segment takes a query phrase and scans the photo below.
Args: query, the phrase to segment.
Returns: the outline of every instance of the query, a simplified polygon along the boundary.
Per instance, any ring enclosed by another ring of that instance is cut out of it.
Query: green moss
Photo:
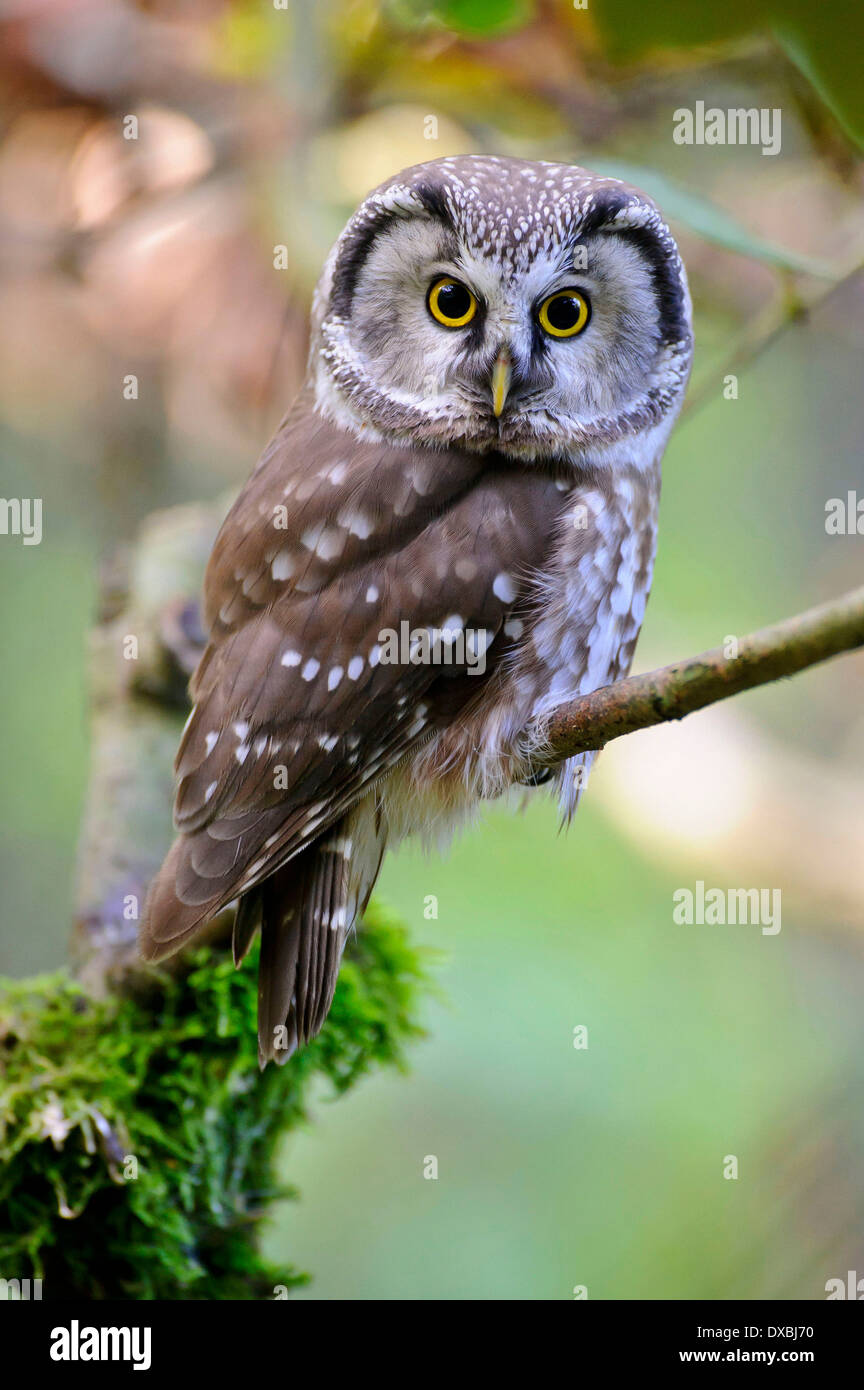
[[[373,906],[343,965],[331,1014],[318,1039],[280,1068],[257,1069],[255,958],[240,968],[205,947],[193,955],[182,979],[162,974],[137,996],[94,1001],[63,973],[22,982],[0,981],[0,1270],[6,1278],[41,1277],[45,1299],[66,1297],[152,1299],[273,1298],[275,1286],[306,1282],[308,1275],[267,1265],[257,1253],[257,1228],[274,1198],[294,1195],[274,1178],[274,1155],[280,1138],[303,1121],[311,1085],[322,1076],[340,1094],[375,1066],[404,1065],[404,1046],[421,1032],[415,1018],[425,981],[424,966],[400,925]]]

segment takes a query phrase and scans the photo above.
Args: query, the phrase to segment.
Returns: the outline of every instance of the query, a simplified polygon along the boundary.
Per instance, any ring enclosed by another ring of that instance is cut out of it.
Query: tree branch
[[[553,713],[546,727],[547,751],[537,767],[551,767],[578,753],[599,749],[620,736],[683,717],[727,697],[798,672],[840,654],[864,646],[864,587],[738,640],[738,655],[729,658],[721,647],[644,674],[625,679],[569,702]]]

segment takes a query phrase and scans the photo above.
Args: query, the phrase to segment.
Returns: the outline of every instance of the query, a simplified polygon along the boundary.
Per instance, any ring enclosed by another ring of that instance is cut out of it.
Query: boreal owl
[[[571,166],[491,157],[444,158],[405,170],[371,193],[346,226],[326,264],[315,296],[307,381],[225,521],[207,568],[204,611],[209,641],[190,686],[194,705],[177,757],[176,839],[152,888],[141,928],[142,955],[156,961],[183,946],[216,912],[237,899],[233,950],[239,963],[260,926],[259,1036],[260,1060],[283,1060],[320,1030],[329,1010],[345,941],[365,909],[387,846],[412,833],[437,841],[514,783],[539,783],[548,715],[559,704],[627,674],[643,617],[654,557],[661,457],[682,400],[692,357],[691,313],[685,274],[674,240],[653,202],[633,187]],[[592,754],[558,765],[552,779],[565,820],[573,814]]]

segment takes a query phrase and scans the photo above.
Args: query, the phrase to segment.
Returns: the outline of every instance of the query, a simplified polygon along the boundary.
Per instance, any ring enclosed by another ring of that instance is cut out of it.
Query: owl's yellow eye
[[[475,316],[477,309],[477,299],[461,282],[449,277],[443,277],[432,285],[428,294],[427,303],[430,314],[442,325],[449,328],[459,328],[468,324]]]
[[[555,338],[566,338],[573,337],[583,331],[589,321],[591,313],[590,301],[584,293],[575,289],[565,289],[552,295],[543,302],[538,313],[538,321],[546,333]]]

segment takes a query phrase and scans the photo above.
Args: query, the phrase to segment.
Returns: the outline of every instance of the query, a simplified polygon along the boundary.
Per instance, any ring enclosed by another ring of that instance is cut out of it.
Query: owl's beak
[[[503,347],[499,351],[493,366],[491,378],[493,412],[496,418],[501,416],[511,384],[512,376],[512,365],[510,355],[507,349]]]

